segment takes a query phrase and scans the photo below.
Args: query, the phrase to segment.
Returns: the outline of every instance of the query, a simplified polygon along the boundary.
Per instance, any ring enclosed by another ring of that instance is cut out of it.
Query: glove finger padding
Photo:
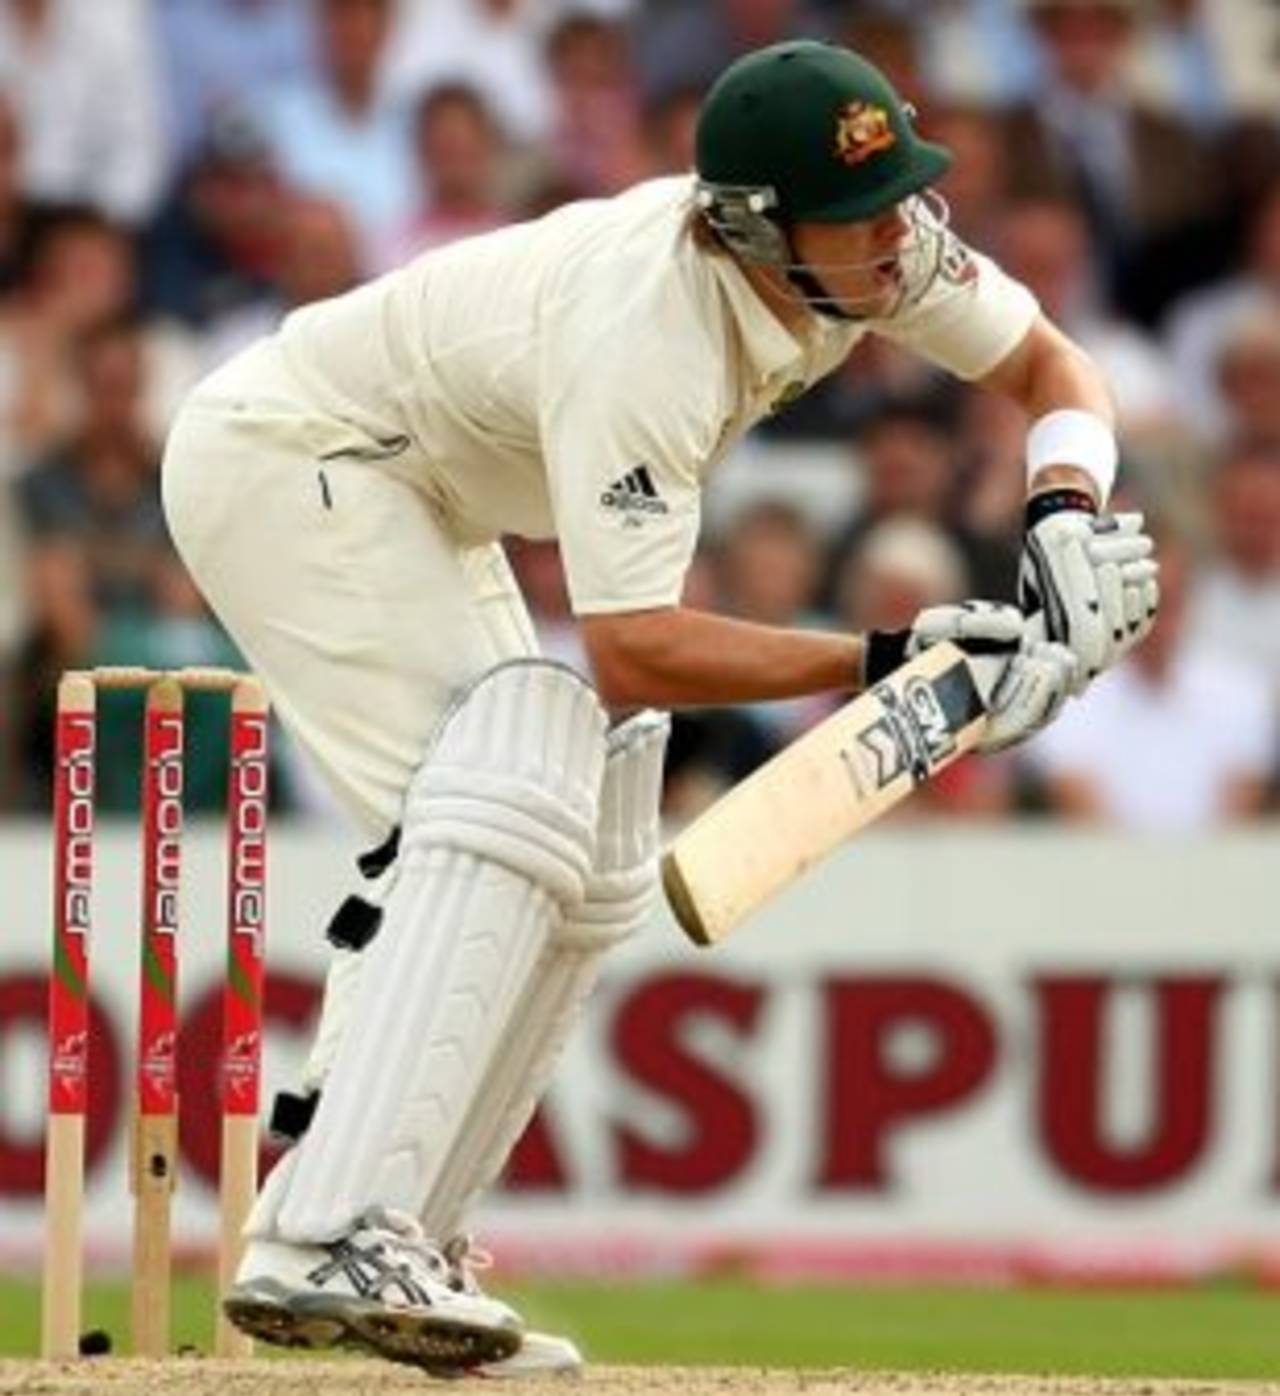
[[[1108,537],[1096,537],[1089,550],[1098,566],[1099,585],[1104,617],[1109,627],[1110,637],[1108,667],[1129,653],[1149,632],[1158,608],[1158,564],[1152,555],[1153,545],[1150,537],[1113,534]],[[1140,515],[1127,515],[1126,520],[1140,520]]]
[[[992,697],[987,728],[978,749],[991,754],[1017,744],[1045,726],[1055,718],[1074,686],[1080,663],[1071,649],[1058,643],[1038,640],[1011,660]]]
[[[1105,563],[1097,569],[1097,582],[1103,622],[1107,628],[1105,668],[1114,663],[1127,634],[1125,622],[1125,584],[1122,568],[1112,563]]]
[[[867,634],[863,663],[863,682],[869,687],[885,678],[902,664],[937,644],[950,641],[972,656],[1000,656],[1002,662],[993,667],[990,677],[991,688],[998,682],[1005,658],[1019,650],[1024,640],[1026,621],[1018,607],[1005,603],[972,600],[961,603],[930,607],[918,613],[909,629],[889,631],[873,630]]]
[[[1026,620],[1015,605],[971,599],[962,603],[931,607],[919,613],[913,622],[907,652],[912,657],[935,644],[950,641],[970,652],[1015,652],[1022,642]]]
[[[1123,588],[1126,631],[1131,635],[1135,635],[1146,618],[1146,606],[1143,586],[1127,584]]]
[[[1121,654],[1127,654],[1139,644],[1152,629],[1159,607],[1158,567],[1153,561],[1130,565],[1122,570],[1125,637],[1120,647]]]

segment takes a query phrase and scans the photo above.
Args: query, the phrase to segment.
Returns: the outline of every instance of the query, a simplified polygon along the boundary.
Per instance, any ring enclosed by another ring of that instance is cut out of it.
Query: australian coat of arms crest
[[[859,101],[851,101],[838,112],[836,135],[836,155],[849,166],[859,164],[876,153],[891,148],[896,142],[896,136],[891,126],[888,113],[881,107]]]

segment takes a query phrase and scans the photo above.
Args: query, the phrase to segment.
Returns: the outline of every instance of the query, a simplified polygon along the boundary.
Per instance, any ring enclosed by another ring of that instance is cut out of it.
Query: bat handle
[[[966,656],[978,690],[985,706],[990,707],[992,697],[1012,657],[1009,653],[992,654],[970,653]],[[1025,634],[1028,641],[1035,643],[1044,640],[1047,634],[1043,610],[1038,610],[1028,615]]]

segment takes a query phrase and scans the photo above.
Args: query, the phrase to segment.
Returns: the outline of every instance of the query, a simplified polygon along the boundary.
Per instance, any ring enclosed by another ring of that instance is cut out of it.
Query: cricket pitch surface
[[[794,1371],[730,1368],[626,1367],[592,1366],[582,1378],[546,1378],[509,1383],[509,1389],[521,1396],[568,1396],[575,1392],[597,1396],[817,1396],[1025,1396],[1280,1396],[1280,1384],[1196,1379],[1169,1380],[965,1374],[902,1374],[810,1369]],[[95,1396],[100,1393],[164,1396],[349,1396],[353,1392],[400,1396],[430,1388],[454,1390],[408,1368],[373,1362],[266,1360],[219,1362],[195,1357],[151,1362],[106,1357],[62,1364],[0,1360],[0,1396]]]

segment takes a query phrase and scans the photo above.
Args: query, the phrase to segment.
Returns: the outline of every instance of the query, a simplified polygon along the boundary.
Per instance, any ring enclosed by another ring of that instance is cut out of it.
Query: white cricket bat
[[[707,947],[726,938],[743,920],[853,834],[889,811],[921,784],[978,743],[988,714],[983,695],[990,692],[991,657],[969,657],[951,642],[931,647],[795,741],[722,797],[677,836],[661,862],[665,890],[676,919],[694,942]]]

